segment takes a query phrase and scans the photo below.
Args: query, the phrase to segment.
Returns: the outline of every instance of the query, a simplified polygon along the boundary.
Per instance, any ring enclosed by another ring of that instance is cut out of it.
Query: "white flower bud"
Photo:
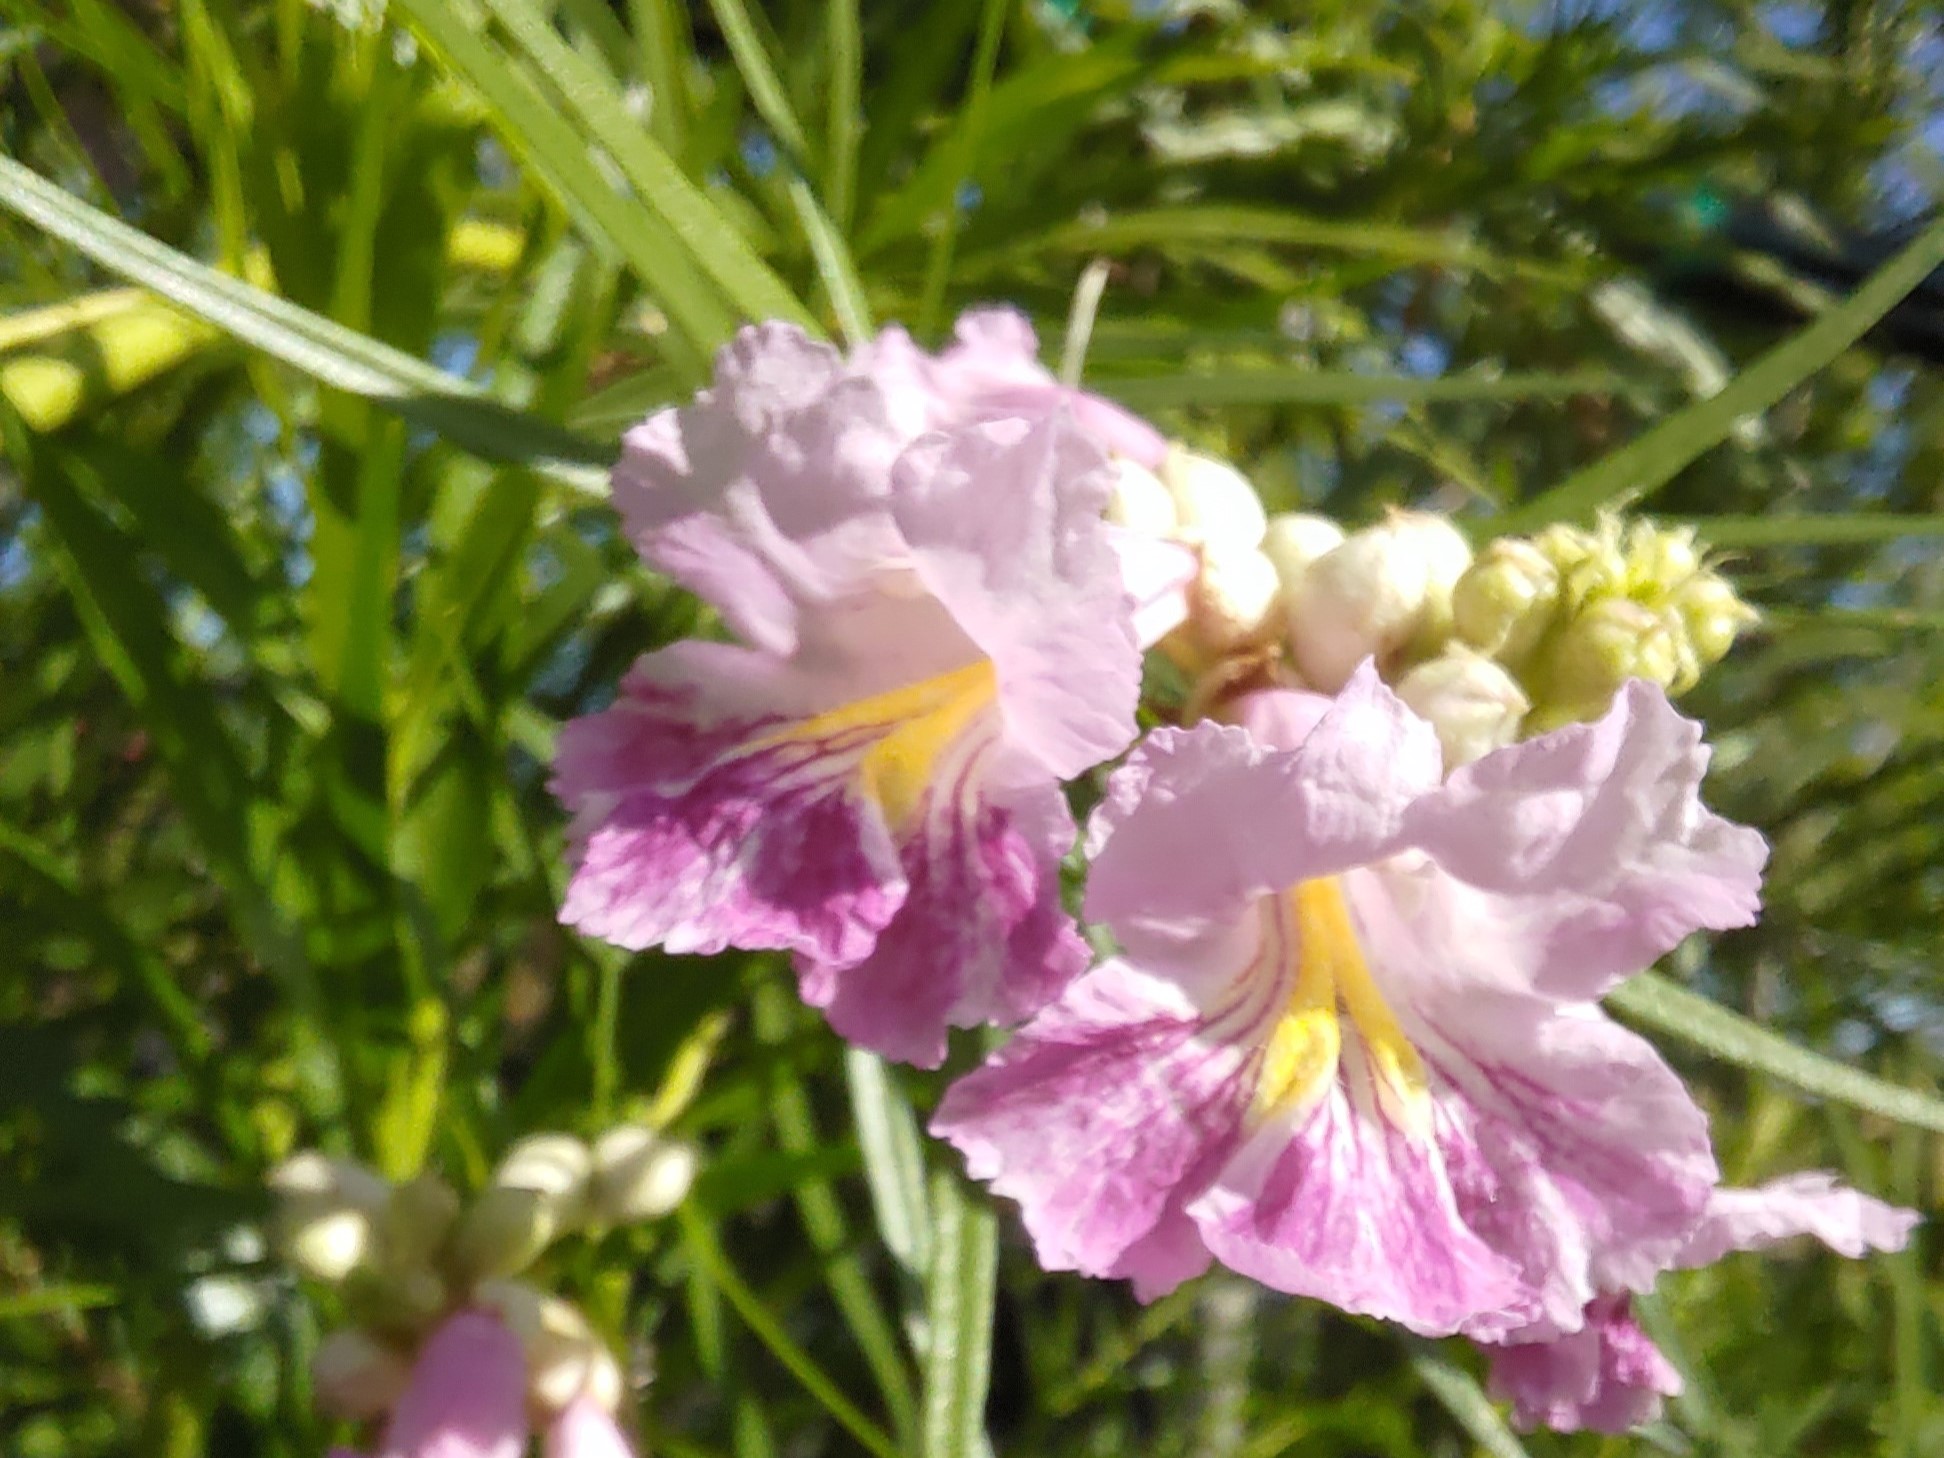
[[[1470,563],[1470,550],[1463,538],[1444,517],[1426,513],[1398,512],[1383,524],[1351,534],[1341,545],[1314,561],[1285,596],[1290,643],[1296,665],[1312,687],[1329,694],[1337,691],[1364,657],[1387,658],[1414,642],[1439,637],[1449,621],[1451,589]]]
[[[1530,703],[1516,681],[1494,661],[1463,648],[1455,648],[1410,670],[1399,682],[1395,691],[1403,702],[1434,726],[1443,749],[1446,773],[1514,742]]]
[[[268,1178],[278,1206],[274,1223],[276,1242],[285,1259],[303,1273],[327,1282],[340,1282],[363,1263],[371,1250],[374,1222],[388,1203],[392,1189],[383,1179],[357,1162],[306,1151],[286,1160]]]
[[[1190,607],[1189,630],[1198,649],[1209,658],[1220,657],[1262,639],[1278,603],[1280,584],[1274,565],[1260,550],[1211,544],[1203,548],[1201,568],[1189,592]]]
[[[1111,463],[1116,479],[1105,513],[1106,521],[1149,536],[1167,538],[1174,536],[1178,525],[1178,515],[1173,497],[1157,476],[1132,460],[1116,456]]]
[[[332,1416],[351,1421],[365,1421],[389,1411],[403,1394],[410,1379],[410,1364],[403,1355],[360,1328],[354,1327],[334,1331],[320,1343],[311,1361],[311,1377],[317,1405]]]
[[[1466,644],[1516,667],[1535,649],[1553,617],[1559,593],[1559,571],[1552,561],[1531,543],[1519,538],[1501,538],[1491,543],[1454,585],[1451,604],[1454,633]]]
[[[594,1177],[590,1192],[590,1205],[595,1217],[613,1225],[660,1218],[679,1206],[692,1186],[699,1159],[693,1146],[682,1141],[664,1140],[644,1125],[621,1125],[604,1133],[594,1146]]]
[[[592,1170],[592,1156],[584,1142],[568,1134],[542,1133],[523,1138],[507,1151],[493,1177],[494,1186],[531,1191],[551,1197],[570,1212],[582,1199]]]
[[[1337,523],[1322,516],[1306,513],[1282,513],[1269,518],[1261,549],[1272,563],[1284,591],[1288,592],[1313,563],[1345,541],[1345,534]]]
[[[1218,544],[1230,548],[1256,547],[1266,531],[1266,514],[1254,487],[1237,469],[1224,462],[1190,451],[1177,442],[1170,445],[1158,477],[1172,497],[1178,520],[1175,536],[1192,545]]]

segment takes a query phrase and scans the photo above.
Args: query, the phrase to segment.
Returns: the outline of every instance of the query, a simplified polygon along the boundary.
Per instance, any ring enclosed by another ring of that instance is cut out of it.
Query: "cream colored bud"
[[[388,1412],[404,1393],[410,1379],[410,1364],[402,1354],[359,1327],[349,1327],[331,1333],[319,1345],[311,1360],[311,1377],[315,1399],[319,1407],[332,1416],[351,1421],[364,1421]]]
[[[1398,512],[1384,523],[1352,534],[1339,546],[1314,561],[1284,597],[1291,648],[1297,667],[1312,687],[1329,694],[1337,691],[1364,657],[1389,658],[1410,644],[1436,641],[1448,627],[1452,587],[1470,564],[1470,550],[1463,538],[1444,517],[1426,513]]]
[[[357,1162],[306,1151],[286,1160],[268,1178],[278,1204],[273,1226],[277,1246],[288,1262],[306,1275],[328,1282],[342,1281],[365,1261],[372,1248],[374,1223],[389,1201],[392,1189],[383,1179]]]
[[[479,1303],[496,1313],[521,1343],[529,1373],[528,1396],[534,1406],[551,1415],[585,1393],[611,1412],[617,1410],[624,1385],[619,1367],[576,1306],[519,1281],[491,1280],[480,1283],[474,1294]]]
[[[535,1191],[570,1207],[581,1199],[592,1170],[592,1155],[584,1142],[572,1136],[558,1133],[542,1133],[524,1137],[507,1151],[493,1177],[495,1186]]]
[[[613,1225],[659,1218],[677,1208],[692,1186],[699,1159],[693,1146],[681,1141],[662,1139],[656,1132],[642,1125],[623,1125],[605,1132],[594,1146],[595,1175],[590,1190],[590,1205],[595,1217]]]
[[[1208,657],[1218,657],[1257,642],[1274,631],[1270,625],[1279,601],[1280,582],[1274,566],[1260,550],[1211,544],[1203,548],[1201,568],[1189,592],[1189,628],[1198,649]]]
[[[1442,745],[1446,773],[1514,742],[1530,703],[1516,681],[1493,660],[1462,648],[1455,648],[1410,670],[1399,682],[1395,691],[1403,702],[1432,724]]]
[[[1345,541],[1345,534],[1337,523],[1322,516],[1306,513],[1282,513],[1269,518],[1261,549],[1274,566],[1283,589],[1286,593],[1313,563]]]
[[[1552,561],[1531,543],[1519,538],[1501,538],[1488,545],[1454,586],[1451,601],[1453,630],[1461,641],[1508,664],[1517,666],[1535,649],[1554,615],[1559,589],[1559,571]]]
[[[1253,485],[1238,471],[1227,463],[1188,450],[1178,442],[1171,444],[1158,476],[1173,500],[1177,516],[1176,537],[1192,545],[1218,544],[1229,548],[1258,547],[1266,529],[1266,514]]]
[[[1675,595],[1672,605],[1679,617],[1686,637],[1701,670],[1711,666],[1726,656],[1740,632],[1758,619],[1759,614],[1739,598],[1729,583],[1714,573],[1703,573],[1690,579]]]
[[[451,1245],[451,1263],[462,1280],[511,1276],[528,1267],[567,1226],[561,1201],[542,1192],[495,1184],[482,1191],[460,1220]]]
[[[1113,457],[1112,464],[1116,479],[1105,513],[1107,521],[1145,535],[1164,538],[1173,537],[1179,524],[1174,498],[1153,472],[1124,457]]]

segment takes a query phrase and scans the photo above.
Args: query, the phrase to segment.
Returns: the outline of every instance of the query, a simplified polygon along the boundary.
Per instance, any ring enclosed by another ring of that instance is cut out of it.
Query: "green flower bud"
[[[1704,572],[1688,581],[1674,596],[1672,606],[1679,618],[1700,670],[1710,667],[1726,656],[1741,630],[1755,622],[1760,614],[1739,598],[1728,581],[1711,572]]]
[[[1682,649],[1678,619],[1630,599],[1605,598],[1589,604],[1553,641],[1545,657],[1533,727],[1550,728],[1564,723],[1594,719],[1607,710],[1616,691],[1630,678],[1641,678],[1667,688],[1682,675]]]
[[[1460,641],[1515,668],[1530,656],[1554,618],[1560,587],[1559,568],[1535,544],[1520,538],[1500,538],[1489,545],[1455,585],[1452,596],[1453,630]]]
[[[462,1285],[477,1279],[508,1277],[526,1269],[571,1223],[563,1218],[564,1202],[541,1191],[494,1185],[482,1192],[461,1219],[451,1245],[450,1262]]]

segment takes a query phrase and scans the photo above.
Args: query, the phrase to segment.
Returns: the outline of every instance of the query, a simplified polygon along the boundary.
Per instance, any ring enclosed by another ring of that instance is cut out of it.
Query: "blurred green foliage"
[[[58,242],[12,172],[0,240],[0,1452],[43,1458],[126,1452],[316,1454],[336,1435],[311,1412],[304,1362],[332,1314],[251,1243],[266,1168],[305,1144],[476,1183],[517,1132],[602,1126],[651,1106],[709,1150],[688,1216],[561,1259],[556,1269],[641,1377],[645,1446],[676,1458],[861,1452],[777,1339],[910,1452],[918,1430],[908,1314],[923,1304],[868,1199],[840,1051],[770,963],[621,957],[556,927],[562,829],[544,769],[560,721],[601,701],[631,657],[697,627],[696,607],[645,574],[589,486],[626,425],[691,388],[741,318],[792,315],[842,336],[893,318],[936,340],[963,303],[1010,298],[1036,314],[1050,347],[1085,263],[1113,265],[1087,378],[1247,467],[1271,499],[1365,521],[1395,501],[1464,510],[1483,532],[1666,418],[1681,421],[1663,469],[1583,486],[1655,488],[1654,510],[1701,519],[1768,623],[1691,701],[1718,743],[1713,799],[1775,842],[1764,924],[1675,958],[1674,972],[1795,1041],[1918,1091],[1936,1087],[1944,872],[1944,401],[1938,276],[1855,348],[1804,352],[1796,334],[1918,230],[1944,189],[1944,37],[1922,0],[1186,5],[708,0],[6,0],[0,32],[0,147],[84,204]],[[1143,1310],[1121,1288],[1038,1274],[1014,1233],[1003,1244],[988,1425],[996,1453],[1439,1458],[1518,1451],[1465,1382],[1472,1357],[1215,1278]],[[1524,1439],[1529,1454],[1944,1452],[1935,1241],[1869,1264],[1787,1254],[1669,1278],[1648,1314],[1691,1388],[1645,1436]],[[1710,1107],[1731,1179],[1827,1164],[1885,1198],[1930,1207],[1941,1179],[1935,1138],[1667,1043]],[[1681,411],[1778,346],[1773,409],[1713,425]],[[121,288],[68,243],[162,288],[187,314]],[[176,250],[136,256],[103,213]]]

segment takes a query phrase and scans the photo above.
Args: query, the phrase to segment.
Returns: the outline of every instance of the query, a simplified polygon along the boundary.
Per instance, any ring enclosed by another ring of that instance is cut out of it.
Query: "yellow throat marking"
[[[997,697],[997,673],[989,660],[981,659],[972,664],[831,709],[800,722],[778,737],[801,741],[843,737],[874,729],[885,731],[861,753],[858,779],[894,831],[905,826],[917,811],[934,777],[939,757]]]
[[[1322,1097],[1335,1074],[1342,1052],[1341,1010],[1347,1013],[1372,1072],[1380,1108],[1401,1128],[1412,1133],[1428,1132],[1429,1086],[1423,1064],[1374,981],[1362,953],[1337,877],[1304,881],[1287,893],[1274,921],[1274,935],[1286,945],[1293,929],[1297,961],[1294,987],[1265,1047],[1255,1103],[1263,1114],[1292,1105],[1307,1105]]]

